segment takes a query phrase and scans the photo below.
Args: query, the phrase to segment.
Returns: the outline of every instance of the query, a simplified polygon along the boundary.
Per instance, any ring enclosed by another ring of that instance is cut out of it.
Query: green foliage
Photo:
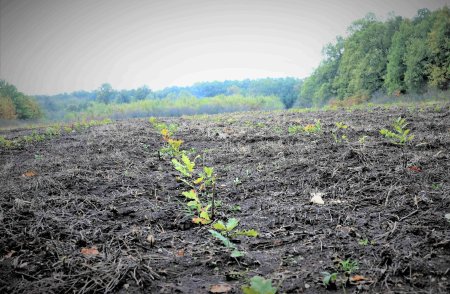
[[[293,125],[288,127],[288,133],[292,135],[299,133],[303,131],[303,127],[299,125]]]
[[[181,163],[179,160],[175,158],[171,161],[175,169],[180,172],[182,176],[189,178],[193,177],[192,176],[192,172],[194,171],[195,163],[195,158],[192,162],[187,155],[183,154],[181,156]]]
[[[236,205],[231,206],[229,209],[230,212],[240,212],[241,210],[241,206],[236,204]]]
[[[186,197],[189,201],[186,205],[192,213],[193,209],[197,212],[198,216],[193,218],[193,222],[199,224],[207,224],[211,222],[210,214],[209,211],[212,205],[211,204],[205,205],[203,204],[198,195],[196,191],[192,189],[193,190],[191,190],[187,192],[182,192],[182,195]]]
[[[449,40],[450,30],[450,9],[446,6],[433,12],[426,9],[419,10],[416,17],[412,20],[393,15],[385,21],[378,21],[372,13],[364,18],[356,21],[350,26],[348,36],[339,40],[334,44],[327,45],[324,49],[325,58],[313,74],[304,81],[301,91],[300,99],[305,106],[322,106],[332,98],[337,98],[341,100],[351,100],[351,97],[369,97],[376,93],[385,93],[397,96],[406,93],[423,93],[430,87],[444,90],[448,89],[450,77],[450,44]],[[366,102],[363,99],[355,99],[354,103]]]
[[[58,124],[51,126],[45,128],[44,132],[40,133],[34,129],[31,134],[20,137],[13,140],[8,140],[0,136],[0,146],[7,148],[12,148],[23,145],[21,143],[30,144],[36,142],[40,142],[45,140],[50,139],[61,136],[63,130],[67,133],[71,133],[74,129],[78,131],[89,128],[93,126],[98,126],[108,124],[112,122],[110,119],[106,119],[102,120],[95,120],[79,122],[75,123],[71,126],[67,125],[62,125]]]
[[[239,222],[236,218],[230,218],[227,222],[226,224],[221,221],[216,222],[213,226],[213,228],[219,231],[223,234],[230,237],[244,236],[251,237],[255,237],[259,236],[257,231],[253,229],[249,230],[236,230],[234,229],[238,226]]]
[[[308,124],[304,126],[297,125],[293,125],[288,127],[288,133],[292,135],[303,132],[309,134],[318,133],[322,130],[321,121],[316,119],[315,124]]]
[[[209,187],[213,187],[211,186],[215,185],[215,178],[213,173],[214,171],[213,167],[209,167],[205,166],[204,168],[203,166],[203,171],[199,173],[199,177],[194,181],[194,184],[199,185],[200,185],[199,191],[200,190],[204,190]]]
[[[405,78],[406,66],[404,60],[406,53],[406,46],[408,41],[410,37],[413,32],[413,26],[409,20],[404,20],[401,24],[398,31],[395,32],[392,39],[392,44],[387,57],[387,71],[384,86],[386,89],[388,94],[392,94],[394,93],[398,94],[406,92],[406,87],[404,79]]]
[[[96,98],[98,102],[107,104],[112,102],[113,98],[114,98],[115,92],[112,87],[109,83],[105,83],[101,85],[97,91],[96,96]]]
[[[369,240],[366,238],[367,239],[362,239],[358,241],[358,244],[363,246],[367,246],[369,244]]]
[[[277,292],[277,288],[273,287],[272,285],[272,281],[259,276],[255,276],[250,279],[250,286],[246,285],[242,286],[241,288],[244,294],[274,294]]]
[[[227,248],[232,249],[231,256],[234,257],[242,256],[245,254],[237,250],[236,246],[231,242],[229,238],[234,238],[238,236],[257,237],[258,233],[255,229],[245,230],[238,230],[236,229],[239,223],[239,220],[235,218],[231,218],[225,223],[220,220],[212,225],[215,230],[209,230],[210,233],[216,238],[222,241],[222,242]]]
[[[359,137],[358,140],[358,141],[360,145],[364,145],[368,136],[364,135],[363,135]]]
[[[310,134],[315,133],[319,133],[322,129],[321,125],[321,121],[316,119],[315,124],[309,124],[303,127],[303,131]]]
[[[336,128],[332,130],[331,134],[333,138],[336,143],[340,143],[344,141],[348,141],[347,135],[345,134],[344,130],[348,129],[348,125],[346,125],[342,122],[336,122],[335,124]]]
[[[0,119],[10,120],[15,119],[16,119],[17,115],[16,114],[16,109],[13,100],[10,98],[12,97],[0,95]]]
[[[8,149],[14,147],[15,143],[13,140],[9,140],[2,136],[0,136],[0,147],[3,147]]]
[[[45,130],[45,134],[46,136],[51,138],[52,137],[59,136],[61,133],[61,128],[56,126],[54,127],[49,127]]]
[[[222,242],[225,247],[232,249],[236,249],[236,248],[235,244],[232,243],[229,238],[226,237],[220,233],[214,230],[208,230],[212,235],[214,237],[218,239]]]
[[[124,104],[112,103],[107,104],[94,102],[90,103],[88,107],[78,112],[73,113],[74,117],[97,116],[113,116],[117,118],[138,117],[155,115],[162,116],[174,116],[200,114],[212,114],[239,111],[258,111],[283,109],[284,105],[277,96],[253,96],[233,95],[229,96],[221,95],[212,97],[198,98],[190,96],[181,96],[177,98],[147,99],[132,102]]]
[[[353,273],[359,268],[358,263],[359,262],[349,259],[345,260],[340,261],[339,265],[342,271],[343,271],[349,275],[352,273]]]
[[[34,97],[27,96],[17,90],[16,87],[10,84],[3,80],[0,80],[0,119],[36,119],[41,118],[43,114],[40,107],[36,101]]]
[[[338,273],[336,272],[331,273],[327,272],[322,272],[323,277],[322,281],[324,286],[328,287],[331,284],[335,284],[338,277]]]
[[[161,148],[159,151],[161,155],[168,155],[171,157],[175,157],[177,158],[181,156],[182,152],[180,149],[181,145],[184,142],[181,140],[177,140],[169,138],[168,138],[166,142],[167,142],[167,145]]]
[[[340,285],[345,293],[346,293],[345,289],[346,285],[349,280],[351,274],[355,272],[359,267],[357,261],[349,259],[345,260],[339,260],[338,264],[335,267],[335,269],[332,273],[325,271],[321,273],[323,277],[322,281],[324,286],[328,287],[331,285]]]
[[[415,135],[409,135],[410,131],[410,129],[406,129],[407,124],[405,119],[400,117],[398,117],[393,123],[392,125],[393,131],[387,130],[389,129],[384,129],[380,130],[380,134],[384,135],[385,137],[390,139],[393,144],[402,145],[413,140],[414,136]]]
[[[447,89],[449,85],[450,75],[450,34],[450,10],[447,5],[440,10],[436,11],[435,18],[432,28],[427,37],[427,42],[429,46],[431,62],[427,66],[429,74],[429,85],[436,88],[443,89]]]

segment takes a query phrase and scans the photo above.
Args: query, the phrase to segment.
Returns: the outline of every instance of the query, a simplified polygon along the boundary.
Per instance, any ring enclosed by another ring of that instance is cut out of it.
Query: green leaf
[[[175,169],[180,172],[183,176],[187,177],[191,177],[191,175],[183,164],[182,164],[176,159],[172,159],[172,161],[171,161]]]
[[[260,294],[258,293],[249,286],[242,286],[241,289],[242,290],[244,294]]]
[[[222,221],[218,221],[217,223],[213,224],[213,228],[218,229],[216,230],[222,231],[226,230],[226,226],[225,225]]]
[[[321,274],[324,276],[322,280],[323,284],[326,286],[327,286],[331,283],[335,283],[337,279],[337,275],[339,275],[335,272],[330,274],[329,272],[322,272]]]
[[[330,282],[331,276],[330,275],[326,275],[322,278],[324,279],[322,280],[324,285],[327,286],[331,283]]]
[[[256,230],[252,229],[250,230],[242,230],[236,231],[233,235],[237,236],[241,235],[242,236],[253,237],[257,237],[259,234]]]
[[[211,223],[211,220],[205,219],[200,217],[196,217],[191,220],[196,224],[201,224],[205,225]]]
[[[201,214],[200,212],[200,217],[209,221],[210,219],[210,217],[207,209],[202,209]]]
[[[227,238],[218,232],[213,230],[208,230],[212,235],[214,237],[218,239],[223,243],[225,247],[230,248],[236,248],[234,244]]]
[[[197,178],[194,182],[194,184],[198,184],[202,182],[204,179],[203,177],[201,177]]]
[[[276,288],[272,287],[272,281],[269,279],[266,280],[265,278],[258,276],[254,276],[254,277],[250,279],[250,287],[248,286],[242,286],[242,291],[246,294],[275,294],[277,290]]]
[[[244,252],[240,251],[239,251],[235,249],[235,250],[232,251],[230,256],[235,258],[244,256],[245,255]]]
[[[196,200],[194,201],[199,202],[199,199],[197,193],[196,194],[195,190],[191,190],[187,192],[182,192],[182,195],[189,199]]]
[[[206,167],[205,165],[204,170],[204,172],[207,177],[210,178],[212,177],[213,172],[213,168],[211,167]]]
[[[187,204],[187,206],[193,209],[199,210],[200,208],[200,203],[196,202],[198,201],[193,200],[191,202],[190,200]]]
[[[181,159],[184,164],[184,165],[189,172],[192,172],[195,166],[195,162],[193,161],[191,162],[189,158],[189,157],[184,154],[182,154],[182,158]]]
[[[228,220],[226,225],[226,229],[229,233],[231,231],[238,225],[239,221],[235,218],[232,218]]]

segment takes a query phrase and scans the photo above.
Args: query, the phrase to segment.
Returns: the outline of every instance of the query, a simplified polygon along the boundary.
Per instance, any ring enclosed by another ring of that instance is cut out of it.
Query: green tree
[[[396,18],[384,23],[375,19],[372,15],[368,15],[365,19],[359,20],[354,23],[350,30],[354,33],[346,39],[342,59],[338,70],[339,74],[334,85],[340,98],[367,93],[372,93],[382,88],[386,73],[387,57],[391,42],[392,36],[395,31],[395,27],[399,25],[400,20]]]
[[[6,96],[0,95],[0,119],[10,120],[12,119],[16,119],[16,111],[15,106],[12,99],[10,97]]]
[[[409,41],[406,49],[405,62],[406,67],[405,78],[405,84],[409,92],[415,92],[417,93],[424,92],[428,81],[428,78],[426,73],[426,69],[429,62],[430,53],[429,48],[425,42],[423,42],[423,39],[418,38],[414,38]]]
[[[113,101],[114,95],[115,97],[115,92],[112,87],[109,83],[103,83],[97,91],[97,95],[96,97],[97,101],[101,103],[108,104]]]
[[[321,50],[325,58],[311,76],[305,80],[302,86],[301,91],[299,105],[307,107],[313,106],[317,107],[322,106],[331,98],[337,95],[336,89],[334,86],[335,79],[337,75],[344,48],[344,38],[337,36],[335,44],[329,43]]]
[[[17,115],[19,119],[34,119],[41,118],[43,115],[39,105],[38,104],[34,98],[23,95],[25,94],[20,93],[17,95],[15,95],[12,99],[14,102],[16,109]]]
[[[139,88],[138,88],[135,93],[135,100],[142,100],[148,97],[152,92],[147,86],[143,86]]]
[[[8,116],[11,117],[10,111],[11,109],[10,100],[14,104],[15,112],[18,119],[35,119],[39,118],[43,116],[42,110],[37,102],[34,97],[27,96],[24,94],[18,91],[16,87],[10,84],[3,80],[0,80],[0,96],[7,97],[2,99],[4,109],[9,113]]]
[[[432,28],[428,35],[427,44],[428,42],[430,53],[430,64],[428,65],[429,81],[430,86],[438,88],[443,90],[447,90],[449,86],[450,76],[450,10],[447,6],[437,12],[435,21]]]
[[[404,78],[406,70],[406,66],[404,62],[406,51],[406,45],[410,37],[413,32],[412,26],[410,21],[406,19],[402,22],[398,31],[394,34],[392,39],[392,43],[387,59],[388,60],[387,67],[387,72],[384,85],[389,95],[395,92],[402,93],[406,92],[406,87],[404,82]]]

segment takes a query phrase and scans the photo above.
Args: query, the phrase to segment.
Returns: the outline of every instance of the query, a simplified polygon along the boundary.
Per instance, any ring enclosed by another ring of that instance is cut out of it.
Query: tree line
[[[342,100],[357,96],[364,100],[376,93],[397,96],[408,93],[424,93],[429,89],[448,90],[450,78],[450,12],[447,6],[433,12],[427,9],[420,9],[415,17],[411,19],[391,15],[386,21],[377,20],[374,14],[369,14],[364,18],[353,22],[348,30],[349,34],[346,38],[337,37],[335,43],[326,45],[323,49],[324,59],[311,76],[305,79],[300,94],[300,105],[307,107],[324,105],[331,99],[337,99]]]
[[[0,119],[10,120],[15,119],[36,119],[41,118],[43,114],[40,106],[34,97],[28,96],[18,91],[16,87],[10,84],[3,80],[0,80]]]
[[[157,91],[153,91],[146,86],[133,89],[116,90],[108,83],[104,83],[97,89],[93,91],[79,91],[54,95],[36,95],[37,100],[42,107],[44,111],[56,119],[62,119],[68,114],[79,113],[89,111],[95,106],[96,110],[101,105],[118,105],[116,108],[124,108],[119,105],[124,104],[140,105],[135,102],[146,100],[162,101],[161,103],[172,100],[177,100],[191,98],[203,99],[200,104],[204,104],[203,98],[209,98],[226,97],[230,96],[239,97],[246,101],[251,101],[253,97],[259,97],[263,96],[272,97],[278,97],[284,107],[289,108],[293,106],[297,101],[301,86],[302,81],[296,78],[288,77],[286,78],[272,78],[237,80],[202,82],[196,83],[190,86],[181,87],[177,86],[168,87]],[[216,98],[211,104],[217,104]],[[230,99],[226,101],[238,101],[235,99]]]

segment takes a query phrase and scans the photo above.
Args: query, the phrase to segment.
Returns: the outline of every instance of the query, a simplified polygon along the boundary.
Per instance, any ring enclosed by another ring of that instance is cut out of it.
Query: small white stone
[[[322,205],[325,204],[322,198],[322,197],[324,194],[325,193],[318,192],[316,193],[311,193],[312,198],[311,198],[310,202],[315,203],[313,204],[318,204]]]

